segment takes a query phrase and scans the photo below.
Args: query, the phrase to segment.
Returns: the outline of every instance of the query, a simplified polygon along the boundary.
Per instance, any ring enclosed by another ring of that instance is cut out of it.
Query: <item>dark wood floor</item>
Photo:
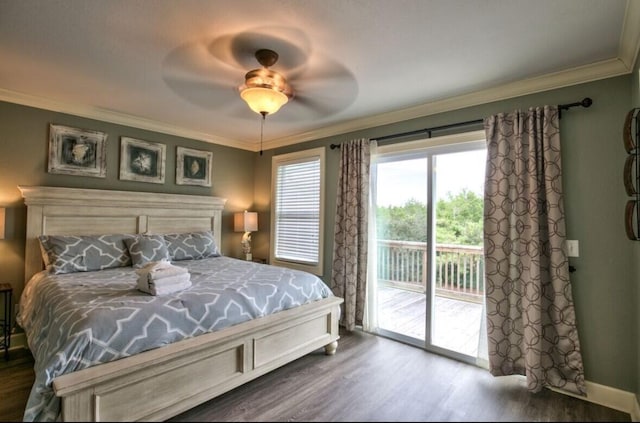
[[[5,422],[13,422],[22,420],[25,407],[34,380],[33,359],[30,352],[25,349],[16,349],[10,351],[10,358],[8,362],[0,358],[0,421]]]
[[[176,417],[170,420],[178,422],[201,421],[483,421],[631,421],[629,414],[621,412],[548,390],[535,394],[527,392],[523,377],[495,378],[483,369],[443,357],[388,339],[360,332],[348,333],[342,332],[336,356],[326,356],[319,350]],[[15,421],[22,419],[22,413],[33,377],[30,358],[13,350],[10,364],[0,365],[0,421]]]

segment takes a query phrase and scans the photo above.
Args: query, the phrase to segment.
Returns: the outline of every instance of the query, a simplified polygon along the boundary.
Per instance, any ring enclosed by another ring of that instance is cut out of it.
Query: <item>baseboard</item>
[[[635,422],[640,422],[640,403],[638,402],[638,398],[636,397],[634,401],[633,408],[632,412],[630,413],[632,421]]]
[[[11,352],[11,350],[23,348],[28,349],[28,345],[26,339],[25,332],[20,332],[22,333],[15,333],[11,335],[10,343],[10,347],[9,349]]]
[[[640,421],[640,405],[635,394],[630,392],[587,381],[585,382],[587,393],[586,397],[562,390],[554,388],[550,388],[551,390],[610,408],[630,414],[632,422],[636,422]]]

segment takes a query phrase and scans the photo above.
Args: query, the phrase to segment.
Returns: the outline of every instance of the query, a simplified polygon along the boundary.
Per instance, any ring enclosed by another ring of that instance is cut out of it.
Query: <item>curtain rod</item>
[[[401,133],[375,138],[378,141],[390,140],[391,139],[400,138],[427,133],[431,138],[431,132],[477,124],[483,123],[484,119],[478,119],[474,120],[427,128]],[[561,116],[562,110],[567,110],[574,107],[581,106],[587,108],[593,104],[592,98],[586,97],[581,101],[568,104],[564,104],[558,105],[559,115],[559,119]],[[330,144],[331,149],[339,148],[341,144]]]

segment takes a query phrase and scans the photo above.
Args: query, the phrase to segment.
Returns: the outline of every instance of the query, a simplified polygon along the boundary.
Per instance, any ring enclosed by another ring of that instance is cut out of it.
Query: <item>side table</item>
[[[7,283],[0,283],[0,293],[4,298],[4,313],[3,317],[0,321],[1,334],[0,343],[0,348],[4,350],[5,360],[9,360],[9,353],[11,330],[12,296],[12,286]]]

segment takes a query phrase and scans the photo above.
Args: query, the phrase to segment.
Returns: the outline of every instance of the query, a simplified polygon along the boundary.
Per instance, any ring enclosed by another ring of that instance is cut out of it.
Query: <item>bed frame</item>
[[[157,421],[167,419],[230,390],[302,356],[324,347],[326,355],[335,355],[338,338],[338,320],[342,298],[329,298],[165,346],[112,362],[95,366],[58,377],[53,382],[54,391],[62,401],[62,421]],[[172,233],[205,230],[212,230],[221,247],[221,216],[226,200],[216,197],[54,187],[20,186],[27,208],[27,223],[25,261],[25,283],[43,267],[37,236],[42,234],[57,235],[89,235],[119,233]]]

